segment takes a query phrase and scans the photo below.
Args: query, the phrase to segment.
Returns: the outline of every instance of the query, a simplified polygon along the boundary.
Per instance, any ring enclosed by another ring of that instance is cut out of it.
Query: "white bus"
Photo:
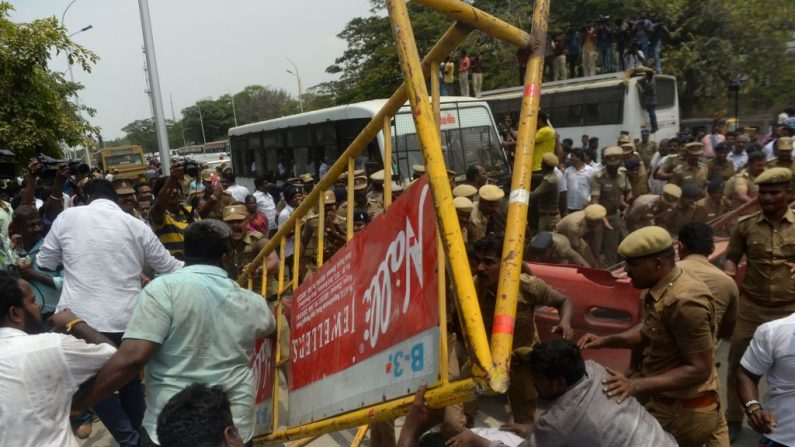
[[[641,76],[631,77],[627,86],[623,84],[623,72],[544,83],[541,92],[541,108],[549,114],[550,122],[562,138],[572,138],[575,147],[580,147],[582,134],[599,138],[600,148],[616,144],[621,131],[628,131],[633,138],[639,138],[641,129],[651,129],[648,115],[642,105],[637,88],[637,83]],[[656,80],[658,131],[650,137],[654,141],[676,137],[680,129],[679,107],[676,80],[673,76],[657,75]],[[488,102],[497,120],[501,123],[505,114],[511,114],[515,124],[520,109],[523,86],[482,92],[482,98]]]
[[[278,180],[310,173],[317,179],[333,164],[359,133],[387,101],[382,99],[328,108],[231,128],[228,133],[234,172],[238,175],[239,183],[252,187],[255,173],[273,172]],[[455,97],[441,97],[441,120],[443,150],[447,167],[462,176],[470,164],[482,164],[492,178],[501,179],[510,173],[506,155],[502,149],[494,120],[488,105],[485,101],[473,98]],[[410,109],[406,104],[395,116],[392,123],[393,148],[392,163],[394,173],[406,179],[411,175],[411,165],[424,163]],[[377,136],[356,160],[357,169],[368,169],[372,172],[383,168],[383,132],[379,132]]]

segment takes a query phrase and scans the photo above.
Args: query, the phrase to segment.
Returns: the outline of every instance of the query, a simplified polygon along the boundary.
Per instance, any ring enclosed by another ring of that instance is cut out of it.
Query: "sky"
[[[170,99],[172,95],[176,118],[180,120],[180,110],[206,97],[216,98],[226,93],[235,93],[250,84],[261,84],[283,89],[296,97],[298,88],[296,78],[285,71],[292,68],[286,57],[295,61],[305,89],[336,77],[324,72],[346,48],[345,42],[335,37],[352,18],[369,15],[369,0],[150,0],[149,4],[165,117],[172,118]],[[94,28],[72,36],[74,41],[95,52],[100,58],[90,74],[73,67],[75,79],[86,87],[80,92],[80,101],[98,111],[90,122],[102,128],[102,136],[106,140],[123,136],[122,127],[133,121],[151,117],[150,103],[145,91],[143,42],[138,0],[76,0],[65,15],[64,24],[71,33],[90,25]],[[23,22],[51,16],[60,17],[71,0],[10,0],[15,9],[11,17],[12,21]],[[50,62],[54,70],[67,71],[66,59],[62,56]]]

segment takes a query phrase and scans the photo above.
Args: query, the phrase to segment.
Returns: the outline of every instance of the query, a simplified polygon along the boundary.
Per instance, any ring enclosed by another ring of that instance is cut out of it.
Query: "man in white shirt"
[[[111,183],[106,180],[91,180],[84,188],[89,204],[83,207],[74,207],[63,211],[54,222],[37,256],[37,263],[42,269],[55,270],[63,264],[63,289],[56,312],[67,308],[79,315],[91,326],[118,345],[130,319],[137,297],[141,290],[141,274],[145,263],[157,273],[172,272],[182,267],[183,263],[175,258],[167,251],[148,225],[121,210],[116,201],[116,193]],[[120,445],[136,445],[144,409],[143,394],[140,381],[136,376],[117,396],[112,396],[93,408]]]
[[[590,166],[585,163],[585,156],[584,151],[580,148],[575,148],[570,153],[570,159],[572,163],[564,172],[564,177],[567,188],[567,207],[569,212],[582,210],[590,202],[591,194],[591,189],[590,185],[591,177],[595,170]]]
[[[236,184],[236,175],[230,171],[222,173],[222,178],[221,182],[227,192],[233,196],[236,202],[245,202],[245,197],[251,194],[249,190],[244,186]]]
[[[278,222],[278,228],[281,229],[287,221],[294,210],[303,200],[303,192],[301,188],[291,186],[287,186],[283,193],[287,205],[282,210],[279,215]],[[292,256],[294,252],[294,235],[291,234],[287,239],[285,245],[285,250],[286,264],[290,269],[292,266]]]
[[[0,397],[0,445],[18,447],[58,446],[77,447],[78,443],[72,433],[69,416],[72,397],[80,385],[94,375],[116,350],[109,342],[69,311],[63,311],[53,316],[50,321],[56,329],[65,330],[73,335],[52,332],[37,334],[41,326],[41,316],[30,285],[26,282],[7,272],[0,272]],[[90,343],[79,340],[72,335],[79,336]]]
[[[271,180],[270,178],[262,176],[256,177],[254,182],[256,190],[253,194],[257,202],[257,210],[265,214],[268,222],[268,228],[270,232],[277,230],[276,207],[275,201],[269,191]]]
[[[762,324],[756,330],[752,340],[741,360],[737,373],[737,392],[749,418],[749,423],[753,429],[763,435],[758,445],[767,447],[790,446],[795,445],[795,379],[795,313],[787,317]],[[768,391],[763,404],[759,402],[758,385],[761,376],[767,374]]]

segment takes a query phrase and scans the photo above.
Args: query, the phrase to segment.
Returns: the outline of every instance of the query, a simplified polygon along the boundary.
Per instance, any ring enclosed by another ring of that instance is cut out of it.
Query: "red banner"
[[[255,353],[249,365],[253,373],[257,392],[255,402],[255,433],[260,434],[272,431],[272,402],[275,372],[274,339],[269,338],[257,340],[255,346]]]
[[[435,212],[429,186],[425,176],[413,183],[389,209],[387,213],[374,219],[366,228],[322,266],[318,273],[298,288],[293,299],[291,328],[290,391],[297,390],[362,362],[376,354],[418,335],[438,325],[437,257]],[[423,360],[419,356],[427,355],[427,348],[398,351],[385,362],[373,379],[379,384],[405,380],[402,370],[418,372]],[[352,388],[349,395],[357,394]]]

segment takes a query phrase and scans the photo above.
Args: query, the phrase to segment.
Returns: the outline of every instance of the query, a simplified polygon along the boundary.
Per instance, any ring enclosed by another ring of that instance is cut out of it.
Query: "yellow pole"
[[[355,158],[351,157],[348,160],[347,191],[346,226],[346,232],[347,240],[350,241],[353,237],[353,213],[355,205],[354,184]]]
[[[318,269],[322,266],[324,259],[323,260],[324,246],[325,218],[325,192],[321,194],[318,203],[318,221],[316,245],[317,252],[316,257],[316,264]]]
[[[267,284],[268,278],[267,261],[268,257],[267,256],[263,258],[262,267],[262,278],[261,289],[260,293],[263,297],[267,298]]]
[[[437,212],[437,218],[450,264],[453,282],[465,317],[463,323],[465,336],[470,339],[476,368],[474,370],[477,376],[491,377],[494,366],[488,346],[488,340],[484,330],[482,317],[456,212],[453,205],[453,200],[444,159],[441,151],[440,138],[433,116],[418,56],[417,49],[406,6],[403,0],[388,0],[387,5],[393,32],[415,124],[426,167]]]
[[[530,46],[531,35],[520,29],[502,20],[459,0],[413,0],[418,3],[433,9],[461,23],[464,23],[493,37],[521,48]],[[543,39],[539,42],[546,42]]]
[[[294,251],[293,256],[292,275],[292,290],[295,291],[299,284],[300,247],[301,237],[301,219],[296,219],[294,223]]]
[[[527,68],[519,125],[504,242],[491,339],[491,350],[496,372],[491,380],[493,390],[500,392],[508,391],[510,359],[512,350],[515,319],[527,220],[527,212],[531,179],[531,171],[535,142],[545,46],[540,46],[534,49]],[[533,18],[533,34],[545,40],[549,7],[549,0],[536,0]]]
[[[446,275],[446,263],[444,255],[444,248],[441,237],[437,230],[437,250],[438,290],[439,319],[440,337],[440,379],[442,384],[445,385],[449,382],[448,371],[448,349],[447,330],[448,324],[447,320]]]
[[[327,173],[307,196],[299,207],[295,209],[283,226],[271,239],[252,262],[252,266],[262,262],[264,256],[275,250],[279,243],[279,239],[286,235],[296,219],[304,217],[311,209],[322,191],[329,189],[339,176],[346,170],[349,158],[356,158],[376,136],[383,129],[383,119],[387,116],[393,116],[403,106],[407,99],[407,91],[405,81],[387,101],[332,166]],[[444,59],[463,42],[472,30],[470,26],[455,22],[445,33],[428,53],[423,61],[423,73],[430,73],[430,61]],[[244,276],[242,274],[238,279],[240,286],[244,285]]]
[[[360,445],[364,438],[369,428],[369,425],[363,425],[359,427],[355,436],[351,443],[350,447],[357,447]]]
[[[387,210],[391,204],[392,200],[392,152],[391,129],[391,118],[385,115],[383,123],[384,153],[384,180],[383,191],[384,197],[383,199],[384,209]]]
[[[275,316],[277,324],[276,333],[276,341],[274,344],[274,365],[278,365],[281,362],[279,344],[279,334],[281,330],[281,306],[282,304],[281,297],[284,287],[284,278],[286,266],[286,238],[282,237],[280,241],[280,259],[278,277],[278,286],[276,312]],[[272,398],[273,406],[272,421],[273,431],[277,431],[279,422],[279,389],[280,391],[278,369],[275,368],[273,394]]]
[[[255,437],[255,445],[261,446],[338,431],[375,422],[391,419],[404,415],[414,400],[414,396],[410,395],[373,406],[356,410],[334,417],[281,431]],[[428,408],[440,408],[474,399],[476,395],[476,385],[473,379],[466,379],[428,390],[425,395],[426,404]]]
[[[440,125],[440,89],[439,78],[438,73],[434,73],[433,70],[430,75],[431,83],[431,101],[433,109],[433,115],[437,129],[437,133],[438,131],[441,136]],[[435,67],[438,72],[439,65],[439,61],[432,61],[430,66]]]

